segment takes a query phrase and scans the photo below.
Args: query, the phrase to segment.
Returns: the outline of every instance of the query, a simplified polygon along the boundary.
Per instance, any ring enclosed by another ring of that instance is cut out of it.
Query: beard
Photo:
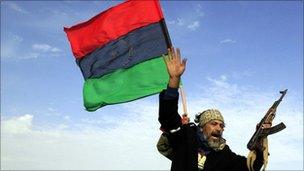
[[[214,149],[215,148],[219,148],[221,144],[221,143],[220,139],[223,137],[220,137],[216,139],[214,139],[210,137],[207,141],[208,141],[209,148],[210,147]]]
[[[207,141],[209,147],[215,150],[216,151],[222,150],[224,147],[226,143],[226,141],[222,136],[222,134],[218,133],[216,135],[217,138],[215,138],[211,135],[207,137],[208,136],[204,135]]]

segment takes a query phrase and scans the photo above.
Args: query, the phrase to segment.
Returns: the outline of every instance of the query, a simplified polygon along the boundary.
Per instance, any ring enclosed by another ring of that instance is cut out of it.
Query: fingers
[[[178,48],[176,48],[176,59],[180,62],[181,62],[181,58],[180,49]]]
[[[186,66],[187,60],[185,57],[182,61],[182,65],[185,66]]]
[[[172,62],[170,61],[175,61],[183,65],[185,65],[187,60],[185,59],[182,60],[181,53],[180,54],[180,49],[178,48],[171,47],[173,48],[168,48],[168,55],[169,57],[167,63],[168,61]]]
[[[176,51],[174,47],[172,47],[171,50],[171,55],[172,55],[171,59],[174,60],[176,59]]]
[[[170,48],[168,50],[169,59],[171,60],[174,60],[175,58],[175,51],[174,47]]]
[[[166,49],[168,50],[168,56],[167,57],[168,61],[172,59],[172,52],[171,48]]]
[[[167,64],[169,59],[167,58],[169,57],[164,54],[162,54],[162,57],[166,64]]]

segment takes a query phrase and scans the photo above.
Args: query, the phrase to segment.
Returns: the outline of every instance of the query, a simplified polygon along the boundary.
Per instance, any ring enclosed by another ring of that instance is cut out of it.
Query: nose
[[[223,130],[223,129],[219,124],[215,127],[216,131],[222,132]]]

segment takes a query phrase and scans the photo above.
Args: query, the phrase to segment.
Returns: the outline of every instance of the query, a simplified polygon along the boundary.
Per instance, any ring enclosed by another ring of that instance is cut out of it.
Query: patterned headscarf
[[[194,121],[200,125],[198,126],[203,126],[208,122],[212,120],[218,120],[223,122],[224,124],[224,119],[222,115],[219,110],[215,109],[210,109],[206,110],[200,113],[195,116],[195,120]]]

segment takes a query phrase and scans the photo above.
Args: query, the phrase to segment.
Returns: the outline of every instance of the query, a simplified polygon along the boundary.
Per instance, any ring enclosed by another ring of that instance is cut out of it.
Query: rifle
[[[280,91],[281,95],[281,97],[276,101],[274,103],[269,109],[265,115],[259,123],[257,127],[257,129],[251,138],[247,145],[247,148],[252,151],[253,150],[257,149],[260,145],[259,143],[261,139],[267,137],[267,136],[278,132],[286,128],[285,124],[282,122],[279,124],[270,128],[262,128],[263,124],[271,123],[275,116],[277,107],[280,103],[285,95],[287,91],[287,89],[283,91]]]

